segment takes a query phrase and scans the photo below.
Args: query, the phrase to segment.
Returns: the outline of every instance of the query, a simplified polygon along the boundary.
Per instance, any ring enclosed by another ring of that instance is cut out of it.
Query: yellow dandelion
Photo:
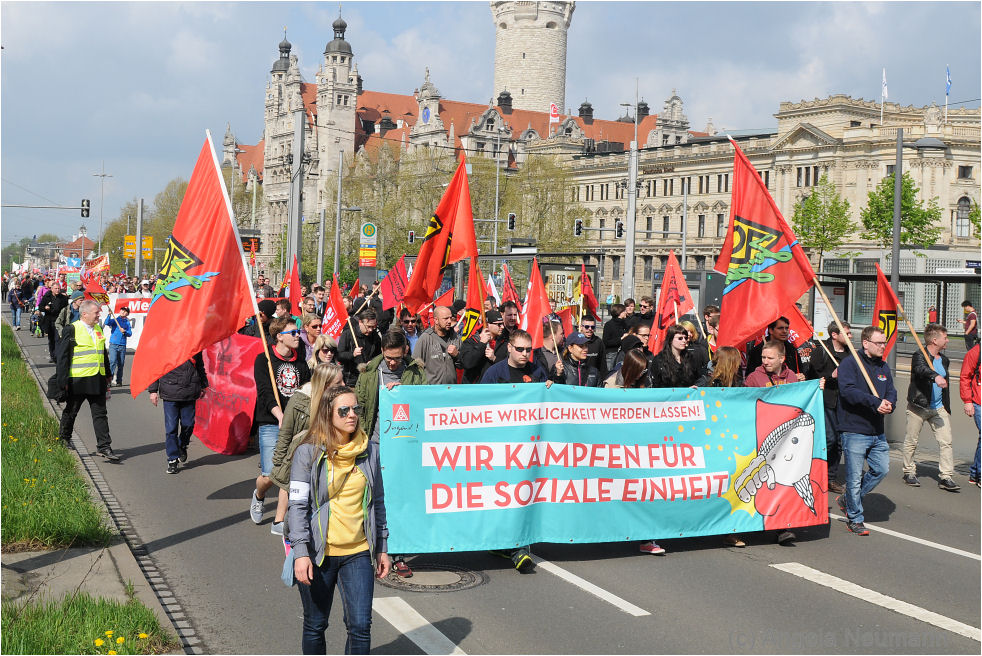
[[[114,650],[110,650],[107,652],[108,656],[116,656],[117,654],[118,653]]]
[[[104,640],[100,638],[98,638],[94,640],[94,644],[96,647],[100,647],[104,644]]]
[[[105,630],[105,635],[108,637],[112,637],[114,632],[111,630],[107,630],[106,632]]]
[[[121,636],[117,638],[116,639],[116,643],[119,644],[123,644],[125,641],[125,637]]]
[[[138,634],[138,638],[142,640],[146,639],[149,637],[148,634],[142,632]]]

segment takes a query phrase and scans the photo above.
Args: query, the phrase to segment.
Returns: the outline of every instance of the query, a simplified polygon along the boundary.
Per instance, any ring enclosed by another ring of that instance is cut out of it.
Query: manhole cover
[[[387,578],[377,581],[382,585],[389,588],[414,592],[449,592],[463,590],[479,586],[487,582],[489,578],[482,572],[478,572],[449,565],[438,565],[426,563],[409,562],[414,574],[411,578],[403,578],[392,572]]]

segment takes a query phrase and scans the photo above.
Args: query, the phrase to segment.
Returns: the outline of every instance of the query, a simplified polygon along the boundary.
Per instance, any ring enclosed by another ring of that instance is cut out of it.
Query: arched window
[[[969,217],[972,205],[971,201],[966,195],[958,200],[956,213],[955,232],[955,237],[970,237],[971,231]]]

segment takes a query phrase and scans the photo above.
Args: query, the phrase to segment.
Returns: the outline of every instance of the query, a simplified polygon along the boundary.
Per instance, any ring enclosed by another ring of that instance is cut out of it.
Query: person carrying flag
[[[103,325],[110,329],[109,350],[111,370],[110,379],[115,378],[117,386],[122,386],[123,373],[127,346],[127,338],[132,336],[132,328],[128,319],[129,313],[129,308],[125,306],[119,309],[119,314],[115,315],[110,314]]]
[[[459,363],[464,372],[462,383],[480,383],[484,374],[491,365],[507,358],[507,341],[501,338],[504,326],[501,314],[495,310],[489,310],[485,312],[486,324],[480,332],[476,332],[461,344]]]

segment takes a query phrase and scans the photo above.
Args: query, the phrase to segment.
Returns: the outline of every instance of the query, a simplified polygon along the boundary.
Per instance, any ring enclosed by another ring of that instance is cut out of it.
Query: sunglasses
[[[513,349],[518,352],[523,353],[530,353],[533,349],[531,346],[525,347],[512,346]]]
[[[315,324],[311,323],[313,324],[309,324],[309,328],[314,330],[319,329],[322,327],[322,324]]]
[[[337,349],[336,348],[328,347],[322,347],[320,350],[321,353],[335,353]]]
[[[581,330],[594,330],[596,326],[592,325],[584,325],[580,327],[583,329]]]
[[[349,412],[353,411],[356,416],[360,416],[363,409],[361,405],[355,405],[353,406],[341,406],[337,408],[337,413],[340,418],[345,418],[348,416]]]
[[[686,341],[689,341],[690,339],[689,335],[679,334],[675,336],[677,337],[675,338],[680,338]]]
[[[499,321],[497,322],[488,322],[492,325],[501,326],[505,325],[503,321]]]
[[[414,319],[408,319],[401,322],[404,324],[415,324],[418,322]]]
[[[298,336],[300,331],[296,329],[295,329],[287,331],[283,331],[278,334],[282,335],[286,335],[295,337]]]

